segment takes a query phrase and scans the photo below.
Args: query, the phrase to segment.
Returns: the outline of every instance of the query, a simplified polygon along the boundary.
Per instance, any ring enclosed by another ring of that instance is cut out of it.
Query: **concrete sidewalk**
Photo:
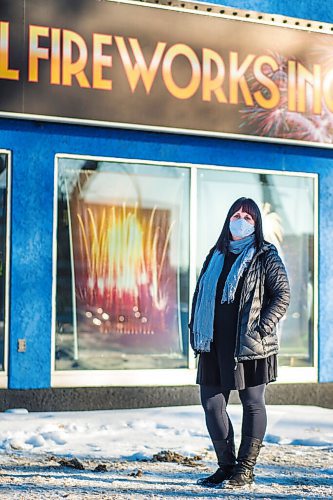
[[[256,469],[256,484],[251,487],[234,491],[219,489],[204,489],[195,483],[198,478],[212,471],[216,467],[212,451],[193,460],[191,464],[153,461],[115,461],[109,462],[104,459],[90,459],[77,457],[84,468],[80,470],[59,464],[61,457],[47,454],[28,456],[22,452],[2,453],[0,457],[0,499],[16,500],[55,499],[65,498],[69,500],[93,499],[114,500],[127,499],[136,500],[177,498],[179,500],[192,498],[201,499],[222,497],[228,499],[243,498],[248,499],[257,498],[272,499],[283,498],[301,499],[305,498],[320,499],[333,498],[333,448],[323,447],[266,444],[261,453],[259,463]],[[97,466],[106,471],[95,471]]]

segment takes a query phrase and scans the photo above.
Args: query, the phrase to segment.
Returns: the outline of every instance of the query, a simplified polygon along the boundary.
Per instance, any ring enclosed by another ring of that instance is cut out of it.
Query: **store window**
[[[58,157],[58,192],[55,363],[55,370],[94,370],[175,369],[188,367],[189,238],[189,194],[190,172],[188,168],[75,158]]]
[[[5,371],[5,354],[6,332],[7,327],[6,320],[7,294],[6,279],[7,257],[7,220],[8,216],[7,212],[8,196],[8,153],[0,152],[0,371]]]
[[[316,270],[315,265],[316,175],[284,173],[260,170],[122,161],[90,159],[60,155],[58,159],[58,198],[56,291],[55,371],[181,369],[194,368],[194,361],[189,347],[187,327],[191,294],[189,288],[190,276],[193,285],[194,270],[198,274],[207,253],[218,237],[226,214],[233,201],[240,196],[252,197],[261,208],[266,239],[275,244],[287,268],[292,292],[291,304],[286,315],[279,324],[280,347],[279,366],[314,369],[316,362],[315,333]],[[190,243],[195,233],[197,240],[190,263]]]
[[[197,271],[198,273],[207,252],[217,239],[222,227],[226,213],[231,205],[238,197],[245,196],[253,198],[261,208],[265,238],[276,246],[287,268],[291,287],[291,303],[286,315],[279,324],[280,346],[279,366],[302,367],[312,367],[314,362],[314,251],[315,197],[315,176],[283,174],[261,171],[239,171],[198,169],[198,210]]]

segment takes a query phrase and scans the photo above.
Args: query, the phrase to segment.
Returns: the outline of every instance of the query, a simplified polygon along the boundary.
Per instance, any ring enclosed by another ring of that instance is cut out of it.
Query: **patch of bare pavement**
[[[311,498],[316,499],[333,498],[333,448],[267,444],[262,450],[259,463],[256,469],[256,484],[241,490],[207,489],[196,484],[197,479],[215,469],[213,452],[209,452],[191,458],[169,451],[162,451],[154,456],[151,461],[112,461],[92,459],[85,457],[69,457],[50,455],[29,455],[18,452],[0,454],[0,498],[14,500],[56,499],[65,498],[69,500],[94,499],[116,500],[121,499],[162,499],[175,498],[179,500],[193,498],[199,499],[218,498],[233,499],[237,498],[248,499],[258,498],[267,499],[298,499]]]

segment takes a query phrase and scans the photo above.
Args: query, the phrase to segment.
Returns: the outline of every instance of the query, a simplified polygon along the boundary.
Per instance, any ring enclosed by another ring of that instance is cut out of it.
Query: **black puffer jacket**
[[[278,352],[278,338],[276,332],[276,325],[286,312],[290,301],[290,289],[286,271],[275,246],[269,243],[265,242],[254,256],[250,265],[246,272],[240,299],[235,356],[236,361],[241,361],[264,358]],[[191,319],[189,324],[191,345],[194,349],[194,336],[193,332],[194,312],[197,298],[199,282],[207,267],[215,249],[215,245],[209,253],[202,268],[193,297]]]

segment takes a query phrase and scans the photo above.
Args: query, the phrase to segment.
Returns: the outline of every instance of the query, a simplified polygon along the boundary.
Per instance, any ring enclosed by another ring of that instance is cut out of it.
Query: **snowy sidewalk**
[[[33,500],[53,498],[82,499],[117,499],[218,498],[311,498],[316,499],[333,497],[333,410],[315,407],[287,406],[268,406],[268,426],[265,442],[256,471],[256,485],[250,489],[233,492],[220,489],[204,489],[196,484],[196,479],[216,468],[211,444],[207,434],[202,409],[198,406],[153,409],[50,413],[0,413],[0,498]],[[241,408],[237,405],[230,405],[229,410],[238,442],[241,420]],[[154,454],[158,454],[158,459],[163,460],[162,449],[179,453],[178,462],[164,462],[152,460]],[[71,458],[76,458],[83,469],[69,467]]]

